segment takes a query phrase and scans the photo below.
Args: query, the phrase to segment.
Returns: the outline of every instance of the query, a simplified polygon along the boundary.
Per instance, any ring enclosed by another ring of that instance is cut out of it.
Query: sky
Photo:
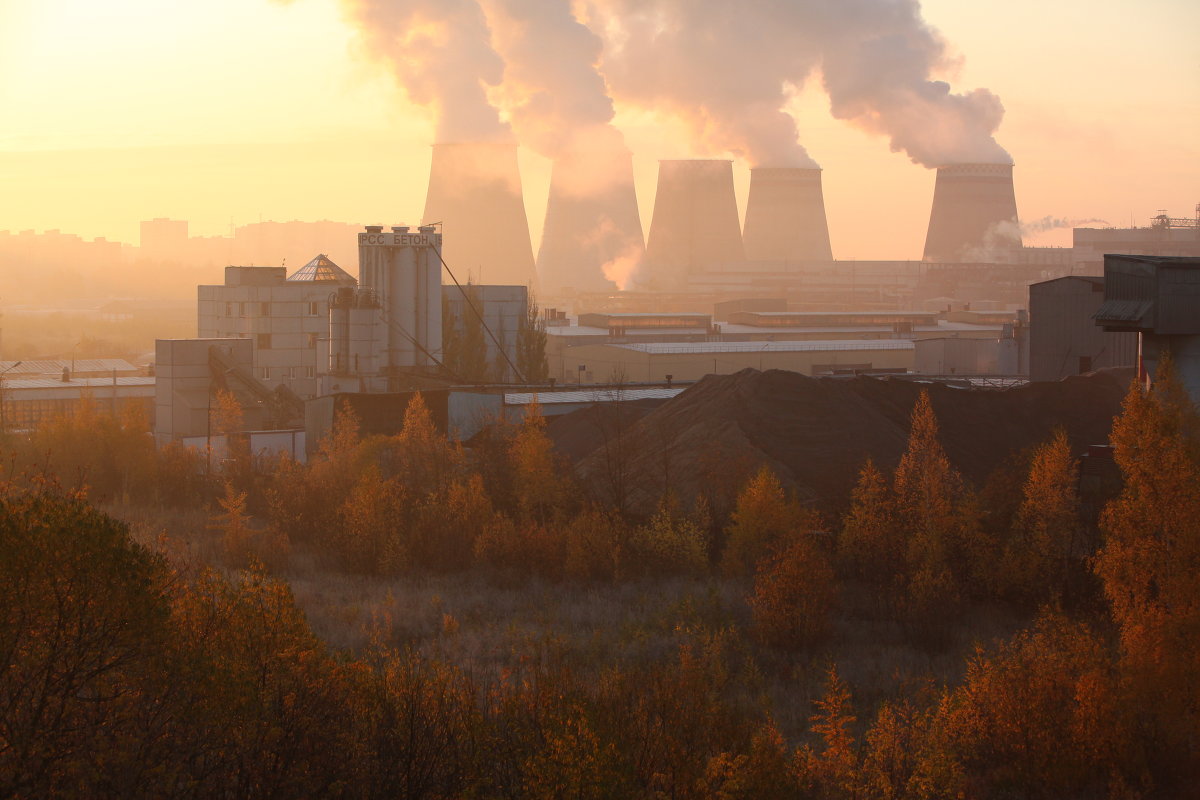
[[[194,235],[226,235],[232,226],[264,220],[331,220],[369,224],[416,223],[424,202],[433,130],[427,111],[408,102],[386,67],[367,56],[335,0],[209,0],[193,4],[150,0],[0,0],[0,230],[50,229],[137,244],[139,220],[161,217],[187,219]],[[1027,237],[1028,244],[1069,245],[1071,223],[1145,225],[1162,208],[1179,217],[1194,215],[1200,196],[1200,51],[1195,45],[1200,5],[1192,0],[1146,0],[1138,5],[1114,0],[925,0],[922,13],[960,57],[948,80],[957,92],[983,86],[1000,96],[1007,112],[996,138],[1013,155],[1018,209],[1024,223],[1057,219],[1061,226]],[[840,259],[908,259],[921,257],[935,174],[888,149],[887,141],[832,118],[817,80],[792,103],[804,147],[820,162],[834,256]],[[666,117],[618,106],[616,121],[632,150],[643,227],[650,227],[658,159],[694,156],[682,127]],[[549,180],[549,161],[522,149],[522,180],[534,247],[540,238]],[[734,163],[742,214],[750,175],[745,163]]]

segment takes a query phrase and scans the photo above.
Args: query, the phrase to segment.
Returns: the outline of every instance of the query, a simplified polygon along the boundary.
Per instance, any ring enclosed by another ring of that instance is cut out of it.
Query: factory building
[[[558,365],[560,384],[691,382],[710,374],[731,374],[746,368],[788,370],[812,376],[874,372],[907,372],[913,367],[914,343],[910,340],[822,340],[818,341],[708,342],[635,342],[580,345],[568,351],[569,362]]]
[[[288,278],[285,267],[226,266],[224,284],[198,286],[198,336],[202,339],[244,338],[250,340],[252,351],[251,373],[267,387],[286,386],[302,398],[317,395],[320,376],[326,372],[324,349],[329,334],[328,311],[331,298],[339,289],[356,287],[357,280],[325,256],[319,255]]]
[[[28,431],[55,417],[75,413],[85,401],[92,403],[95,408],[116,416],[128,413],[131,407],[137,407],[151,425],[154,419],[155,378],[143,376],[77,377],[63,371],[62,377],[18,377],[0,376],[0,432]]]
[[[991,357],[973,355],[961,367],[943,374],[991,374],[1000,369],[1006,374],[1023,374],[1024,326],[1019,313],[962,311],[922,312],[858,311],[824,312],[772,310],[735,310],[751,305],[779,308],[778,301],[752,303],[726,303],[718,312],[726,321],[714,324],[712,315],[693,313],[580,313],[577,325],[547,326],[547,358],[551,376],[559,383],[579,383],[579,366],[588,364],[581,348],[602,345],[648,344],[742,344],[757,346],[802,342],[809,343],[882,340],[975,339],[990,343]],[[592,382],[610,380],[609,367],[592,371]],[[1004,360],[1001,349],[1016,348],[1012,359]],[[983,372],[976,372],[982,365],[991,365]],[[715,367],[724,372],[720,358]],[[911,351],[905,366],[912,365]],[[962,345],[952,352],[965,352]],[[1011,338],[1013,344],[1000,343]]]
[[[1200,258],[1200,204],[1197,204],[1195,218],[1173,218],[1165,213],[1157,215],[1148,227],[1112,228],[1074,228],[1073,233],[1072,259],[1076,273],[1097,276],[1104,274],[1104,254],[1112,253],[1140,255]]]
[[[1200,404],[1200,258],[1107,254],[1104,260],[1104,301],[1095,315],[1095,323],[1106,331],[1137,333],[1139,344],[1137,365],[1139,378],[1148,385],[1152,383],[1160,360],[1169,352],[1179,375],[1194,403]]]
[[[1103,368],[1134,366],[1137,356],[1137,334],[1128,332],[1107,332],[1096,326],[1093,317],[1099,310],[1104,299],[1105,281],[1103,277],[1089,276],[1066,276],[1033,284],[1029,288],[1030,331],[1030,380],[1035,381],[1053,381]]]

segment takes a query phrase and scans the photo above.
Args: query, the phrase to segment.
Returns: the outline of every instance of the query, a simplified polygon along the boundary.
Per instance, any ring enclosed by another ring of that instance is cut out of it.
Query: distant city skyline
[[[427,115],[396,90],[387,69],[355,53],[355,35],[333,0],[298,0],[286,6],[264,0],[224,0],[168,7],[150,0],[117,0],[99,7],[79,0],[8,0],[0,10],[0,171],[7,189],[0,203],[0,230],[50,229],[137,244],[139,221],[162,217],[188,220],[194,236],[228,235],[231,227],[266,220],[415,223],[422,213],[433,133]],[[1018,208],[1024,223],[1044,222],[1030,244],[1069,244],[1069,226],[1084,220],[1145,225],[1159,209],[1190,217],[1200,197],[1200,85],[1200,56],[1193,44],[1200,8],[1180,0],[1157,0],[1135,9],[1109,0],[1089,4],[1086,16],[1067,4],[929,1],[922,12],[964,60],[949,80],[956,90],[985,86],[1001,98],[1007,112],[996,138],[1013,155]],[[886,141],[831,118],[823,91],[811,84],[792,104],[805,148],[821,163],[833,251],[836,259],[920,258],[933,189],[934,173],[889,150]],[[650,225],[658,159],[697,156],[673,121],[618,105],[617,123],[632,148],[642,224]],[[523,148],[522,179],[534,246],[540,238],[549,181],[549,161]],[[743,215],[749,176],[745,163],[737,162],[735,178]]]

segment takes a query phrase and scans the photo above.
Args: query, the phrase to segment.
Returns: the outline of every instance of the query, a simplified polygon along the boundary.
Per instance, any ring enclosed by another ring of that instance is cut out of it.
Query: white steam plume
[[[604,31],[608,45],[602,67],[617,101],[670,110],[689,122],[695,140],[744,155],[752,166],[815,166],[797,142],[796,122],[783,111],[791,93],[819,68],[834,116],[889,138],[893,151],[903,150],[915,162],[931,167],[955,163],[1011,163],[1011,158],[992,138],[1004,114],[999,99],[984,88],[957,95],[934,74],[952,65],[941,37],[922,20],[918,0],[768,0],[739,4],[719,0],[585,0],[596,28]]]
[[[615,98],[620,102],[669,113],[687,122],[695,145],[708,152],[730,152],[745,158],[753,166],[817,167],[799,142],[795,120],[783,110],[791,95],[816,65],[816,52],[796,38],[796,31],[766,27],[764,9],[714,0],[586,0],[588,20],[606,35],[607,47],[601,67]]]
[[[960,163],[1011,163],[1011,157],[992,137],[1005,113],[999,98],[986,89],[976,89],[964,94],[951,93],[949,84],[931,77],[951,64],[941,35],[923,21],[918,0],[830,0],[811,4],[821,12],[810,21],[823,47],[821,68],[833,115],[876,133],[889,136],[892,151],[904,151],[916,163],[931,167]]]
[[[623,136],[610,124],[615,112],[604,81],[597,69],[603,47],[601,39],[575,18],[569,0],[479,0],[487,14],[494,47],[506,64],[501,92],[515,130],[522,143],[551,159],[582,150],[624,149]]]
[[[477,0],[342,0],[342,5],[370,55],[390,63],[398,82],[413,102],[428,109],[434,118],[436,140],[440,142],[482,142],[511,140],[511,130],[488,99],[487,87],[499,85],[503,77],[504,63],[492,47],[487,22]]]

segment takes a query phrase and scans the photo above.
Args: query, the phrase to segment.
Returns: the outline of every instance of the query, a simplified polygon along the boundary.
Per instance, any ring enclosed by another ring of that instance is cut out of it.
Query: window
[[[315,367],[311,366],[304,367],[304,378],[315,378]]]
[[[233,316],[233,302],[225,302],[225,316],[229,317]]]
[[[271,349],[271,333],[259,333],[257,336],[257,349]]]
[[[307,346],[310,348],[315,348],[317,345],[319,335],[316,333],[308,333],[307,336]]]
[[[271,376],[271,371],[269,367],[262,367],[260,371],[260,378],[265,381],[266,380],[270,380]]]
[[[307,315],[310,316],[314,316],[314,317],[319,315],[319,303],[315,301],[307,303]]]

